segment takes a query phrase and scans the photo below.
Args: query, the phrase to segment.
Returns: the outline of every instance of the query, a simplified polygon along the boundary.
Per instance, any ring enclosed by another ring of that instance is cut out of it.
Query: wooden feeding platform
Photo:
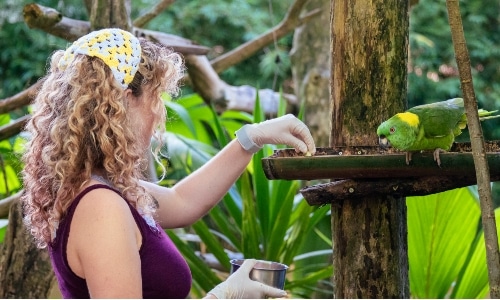
[[[407,166],[405,152],[392,149],[385,150],[377,146],[367,146],[324,148],[318,148],[314,156],[306,156],[296,153],[294,149],[284,149],[276,150],[274,154],[262,160],[264,172],[268,179],[303,180],[320,180],[329,179],[331,182],[308,186],[301,189],[301,193],[310,205],[318,205],[329,204],[333,201],[367,196],[386,195],[397,197],[433,194],[447,190],[476,184],[476,173],[470,143],[454,143],[451,150],[440,154],[441,166],[437,165],[433,158],[433,151],[413,152],[411,163]],[[491,181],[500,181],[500,141],[486,141],[485,145],[486,155],[490,170]]]

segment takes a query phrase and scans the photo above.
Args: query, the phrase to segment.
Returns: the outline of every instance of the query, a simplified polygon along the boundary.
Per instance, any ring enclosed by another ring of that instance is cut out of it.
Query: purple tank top
[[[142,236],[142,244],[139,251],[141,262],[143,298],[174,298],[179,299],[187,297],[190,290],[192,277],[188,265],[166,233],[159,226],[153,227],[149,226],[135,208],[126,201],[129,205],[133,216]],[[102,188],[112,190],[121,195],[118,191],[106,185],[98,184],[87,187],[78,195],[68,209],[67,214],[60,222],[55,238],[49,246],[49,253],[53,267],[63,298],[90,298],[86,280],[78,276],[71,270],[67,259],[66,250],[71,223],[75,209],[83,196],[92,190]]]

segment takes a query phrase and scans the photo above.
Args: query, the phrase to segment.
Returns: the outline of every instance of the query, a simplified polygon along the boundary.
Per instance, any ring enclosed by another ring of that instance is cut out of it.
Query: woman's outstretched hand
[[[313,155],[316,150],[314,141],[307,126],[292,114],[287,114],[287,115],[255,124],[249,124],[244,126],[239,130],[236,133],[238,140],[245,150],[254,153],[258,151],[265,144],[286,145],[295,148],[295,151]]]

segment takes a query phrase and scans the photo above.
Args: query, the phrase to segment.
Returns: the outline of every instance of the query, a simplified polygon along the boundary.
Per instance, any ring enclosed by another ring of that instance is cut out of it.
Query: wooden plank
[[[441,167],[434,161],[432,151],[418,153],[414,153],[410,165],[406,164],[405,153],[393,150],[385,151],[378,147],[372,146],[350,148],[318,148],[316,155],[308,157],[297,154],[293,149],[285,149],[277,150],[273,155],[262,160],[263,168],[267,179],[305,180],[329,179],[333,180],[344,179],[370,179],[385,178],[389,179],[410,178],[418,178],[434,176],[442,176],[447,177],[460,176],[471,173],[475,177],[475,171],[473,159],[470,149],[470,143],[456,143],[450,151],[440,155]],[[496,151],[486,153],[492,176],[500,174],[500,141],[487,142],[487,151]]]
[[[437,193],[453,189],[477,184],[476,177],[474,171],[460,176],[436,176],[413,178],[393,178],[371,179],[349,179],[334,181],[317,185],[304,187],[300,191],[308,204],[312,206],[318,206],[344,200],[364,198],[368,196],[393,197],[419,196]],[[492,181],[500,181],[500,174],[490,176]]]

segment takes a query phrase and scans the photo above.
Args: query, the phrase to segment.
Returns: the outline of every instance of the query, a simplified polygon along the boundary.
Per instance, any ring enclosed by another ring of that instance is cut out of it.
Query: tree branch
[[[133,26],[136,27],[144,27],[147,23],[153,19],[172,4],[176,0],[161,0],[146,13],[143,15],[139,17],[134,21],[133,22]]]
[[[82,21],[68,18],[65,17],[55,9],[46,7],[32,2],[31,4],[25,5],[23,9],[23,16],[26,24],[31,28],[39,29],[46,32],[69,41],[73,41],[90,32],[90,26],[89,22]]]
[[[357,199],[369,196],[385,197],[389,195],[395,197],[420,196],[432,194],[463,187],[474,185],[476,180],[475,176],[437,176],[418,178],[362,179],[350,179],[335,181],[317,185],[304,187],[300,191],[309,205],[314,206],[324,205],[343,200]],[[492,181],[500,181],[500,174],[492,175]]]
[[[210,48],[203,46],[198,45],[194,42],[190,40],[174,35],[155,31],[139,28],[133,28],[133,32],[135,36],[139,37],[143,37],[148,39],[162,44],[174,50],[175,51],[185,55],[204,55],[209,52]]]
[[[484,231],[490,290],[490,296],[493,298],[500,298],[500,257],[494,208],[491,191],[489,166],[486,158],[484,140],[477,109],[477,101],[475,96],[471,71],[470,60],[465,39],[458,0],[447,0],[446,3],[448,11],[448,15],[456,60],[459,72],[464,101],[465,110],[471,139],[472,153],[476,174],[482,219],[482,223]]]
[[[40,29],[55,36],[71,41],[75,40],[91,31],[90,22],[67,18],[54,9],[45,7],[38,4],[34,3],[25,6],[23,13],[26,24],[31,28]],[[209,48],[197,45],[194,42],[184,38],[173,35],[155,31],[138,28],[133,28],[132,31],[137,37],[144,37],[161,43],[177,52],[184,54],[193,54],[202,55],[208,53]]]
[[[275,27],[255,39],[251,40],[224,54],[212,60],[211,64],[215,71],[219,73],[236,64],[248,58],[254,54],[259,50],[281,38],[299,26],[306,22],[320,13],[322,11],[316,10],[308,13],[305,17],[301,18],[300,13],[303,7],[309,0],[296,0],[292,5],[284,19]]]
[[[21,107],[29,104],[35,92],[37,91],[41,84],[39,81],[31,86],[27,89],[13,96],[0,100],[0,114],[3,114]]]
[[[10,207],[19,200],[23,192],[23,190],[22,190],[18,192],[17,193],[5,198],[0,200],[0,218],[6,218],[9,214]]]
[[[206,56],[201,56],[189,55],[185,57],[185,61],[192,87],[208,104],[213,103],[216,109],[219,113],[225,110],[235,110],[249,112],[253,112],[255,104],[257,89],[250,86],[231,86],[221,80],[215,70],[211,68],[210,63]],[[258,91],[261,104],[265,113],[269,115],[276,114],[279,104],[280,98],[280,94],[270,89],[262,89]],[[283,94],[284,99],[289,103],[291,108],[298,106],[298,102],[295,96],[290,94]]]
[[[9,124],[0,127],[0,141],[11,137],[18,134],[22,131],[25,126],[27,122],[31,117],[31,115],[26,115],[17,119],[13,122]]]

